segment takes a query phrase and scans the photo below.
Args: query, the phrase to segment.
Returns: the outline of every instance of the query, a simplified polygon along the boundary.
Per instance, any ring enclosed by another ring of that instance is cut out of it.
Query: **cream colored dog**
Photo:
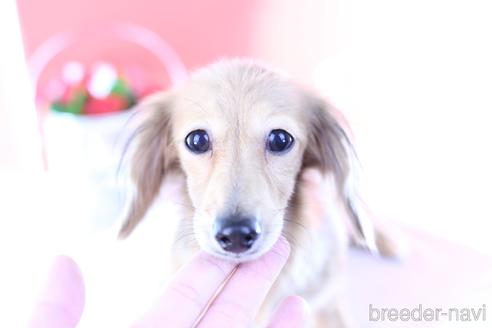
[[[347,325],[341,312],[339,288],[345,254],[350,239],[373,251],[391,252],[384,239],[373,230],[372,224],[361,215],[352,179],[355,159],[351,144],[334,111],[326,102],[303,89],[280,74],[249,61],[231,60],[217,63],[196,72],[187,84],[165,93],[153,95],[139,106],[144,121],[135,133],[131,166],[131,173],[135,190],[121,234],[127,237],[142,219],[158,194],[165,177],[170,175],[181,177],[184,185],[181,205],[185,210],[177,238],[186,252],[176,252],[177,262],[182,262],[199,247],[216,256],[230,261],[241,262],[256,259],[268,251],[282,234],[291,242],[292,256],[266,301],[263,313],[268,313],[278,300],[289,294],[299,294],[310,302],[314,310],[316,323],[320,326],[343,327]]]

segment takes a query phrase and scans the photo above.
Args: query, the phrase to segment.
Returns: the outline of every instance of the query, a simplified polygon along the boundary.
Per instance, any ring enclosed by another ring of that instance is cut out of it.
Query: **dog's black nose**
[[[246,251],[250,249],[258,238],[260,231],[260,227],[255,219],[236,217],[229,217],[218,220],[215,228],[216,233],[215,237],[221,248],[225,251],[238,254]]]

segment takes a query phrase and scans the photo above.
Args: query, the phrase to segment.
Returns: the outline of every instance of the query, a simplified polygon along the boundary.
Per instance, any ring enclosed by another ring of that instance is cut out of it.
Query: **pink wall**
[[[83,37],[90,37],[92,32],[97,35],[97,27],[113,22],[128,22],[143,26],[156,32],[174,48],[188,69],[203,65],[217,58],[227,56],[250,56],[252,46],[250,28],[253,15],[257,12],[258,0],[238,0],[234,1],[220,0],[195,1],[191,0],[174,1],[168,0],[157,1],[151,0],[90,0],[78,1],[56,0],[18,0],[19,9],[27,53],[28,57],[44,40],[61,31],[82,31]],[[99,56],[112,60],[116,57],[122,57],[122,51],[126,57],[154,71],[163,71],[157,62],[140,49],[122,46],[112,47],[105,45],[105,47],[94,47],[87,49],[73,49],[62,54],[58,59],[73,58],[91,61]],[[95,48],[99,53],[93,53]]]
[[[18,0],[19,8],[25,41],[28,55],[46,39],[61,31],[82,31],[85,37],[97,35],[99,26],[113,22],[127,22],[137,24],[155,31],[171,45],[180,56],[187,68],[191,69],[208,63],[220,57],[237,56],[246,56],[259,58],[291,73],[296,78],[311,84],[314,68],[324,58],[335,54],[345,46],[345,29],[339,22],[339,2],[335,0],[185,0],[178,1],[161,0]],[[82,49],[73,49],[57,59],[81,59],[91,60],[100,58],[115,61],[128,58],[152,71],[162,72],[161,66],[153,58],[140,49],[119,45],[112,47],[101,41],[96,47],[88,46]]]

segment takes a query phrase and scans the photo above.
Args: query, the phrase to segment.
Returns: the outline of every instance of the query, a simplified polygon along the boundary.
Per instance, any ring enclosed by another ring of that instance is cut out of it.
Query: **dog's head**
[[[194,209],[193,226],[194,236],[203,249],[217,256],[239,261],[253,259],[268,251],[281,235],[286,211],[302,167],[314,166],[334,174],[341,195],[349,170],[350,145],[345,134],[325,102],[310,95],[284,77],[261,66],[242,61],[229,61],[216,64],[197,72],[185,86],[167,93],[154,95],[140,106],[145,118],[136,135],[136,145],[131,168],[136,190],[125,224],[121,231],[121,235],[128,235],[143,217],[157,194],[164,176],[173,171],[182,172],[186,178],[188,194]]]

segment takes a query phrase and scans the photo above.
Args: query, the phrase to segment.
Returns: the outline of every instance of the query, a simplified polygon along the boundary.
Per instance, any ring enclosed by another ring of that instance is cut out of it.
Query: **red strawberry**
[[[91,98],[84,109],[84,114],[90,115],[94,115],[121,111],[127,107],[128,103],[126,99],[116,96],[111,95],[103,99],[99,99]]]

